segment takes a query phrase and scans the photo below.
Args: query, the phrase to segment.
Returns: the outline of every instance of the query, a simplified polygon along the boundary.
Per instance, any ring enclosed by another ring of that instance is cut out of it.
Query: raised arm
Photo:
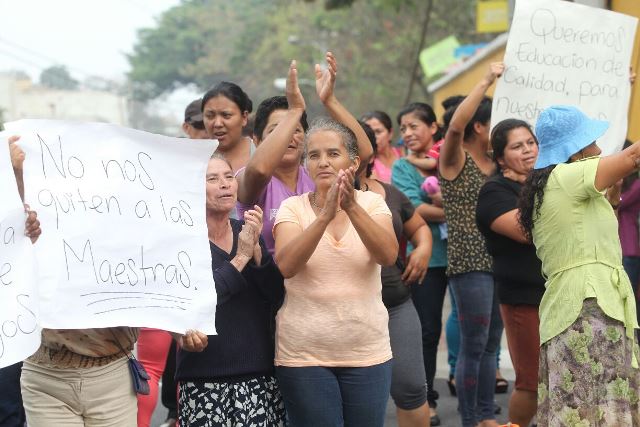
[[[358,152],[361,162],[358,170],[358,174],[365,170],[370,158],[373,154],[373,150],[370,142],[366,134],[355,118],[338,100],[334,94],[334,90],[337,71],[337,62],[334,56],[331,52],[326,52],[326,59],[329,68],[323,71],[319,64],[315,64],[316,90],[321,101],[333,119],[343,124],[353,131],[357,138]]]
[[[245,204],[251,204],[255,202],[271,179],[296,132],[300,132],[298,144],[302,144],[302,128],[300,124],[300,120],[305,109],[305,101],[299,88],[297,75],[296,60],[290,63],[286,87],[286,94],[288,105],[287,113],[268,136],[259,144],[254,155],[249,161],[245,169],[237,175],[238,187],[238,201]],[[262,134],[257,137],[262,138]]]
[[[439,165],[441,175],[446,179],[454,179],[462,170],[464,166],[465,158],[463,147],[464,132],[466,127],[473,117],[485,94],[488,89],[504,70],[504,65],[501,61],[491,64],[487,73],[483,79],[477,84],[456,109],[451,119],[447,132],[445,136],[445,140],[440,150]]]
[[[636,142],[624,150],[612,155],[601,158],[598,164],[595,180],[595,186],[598,191],[602,191],[612,186],[617,182],[640,168],[640,140]]]
[[[327,227],[336,214],[338,207],[338,184],[336,181],[327,194],[327,199],[325,207],[312,224],[307,228],[303,230],[299,224],[288,222],[283,222],[279,223],[274,227],[275,249],[275,260],[284,278],[290,278],[296,275],[306,264],[315,250]]]
[[[391,265],[395,263],[398,255],[398,243],[393,230],[392,220],[391,216],[383,215],[377,215],[371,216],[355,201],[355,197],[353,185],[354,179],[354,166],[346,170],[341,170],[338,175],[337,182],[339,182],[340,196],[340,205],[349,217],[360,238],[375,260],[379,264],[385,266]]]

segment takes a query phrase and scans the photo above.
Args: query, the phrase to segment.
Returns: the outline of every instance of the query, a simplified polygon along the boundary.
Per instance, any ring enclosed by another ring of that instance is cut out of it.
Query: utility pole
[[[419,64],[420,66],[419,57],[421,52],[424,48],[426,37],[428,27],[430,20],[433,4],[433,0],[429,0],[426,8],[425,15],[423,20],[420,40],[418,48],[416,53],[414,62],[410,76],[410,80],[408,89],[404,104],[405,105],[409,103],[412,97],[414,84],[418,76]]]

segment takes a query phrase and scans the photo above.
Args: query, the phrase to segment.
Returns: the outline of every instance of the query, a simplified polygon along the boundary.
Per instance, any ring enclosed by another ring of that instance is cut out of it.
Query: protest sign
[[[505,69],[503,76],[498,81],[494,97],[492,113],[492,126],[506,118],[519,118],[534,125],[541,111],[550,105],[574,105],[591,117],[608,121],[610,126],[607,132],[598,142],[605,155],[618,151],[625,141],[630,94],[629,69],[637,23],[636,18],[610,11],[557,0],[518,0],[516,5],[504,59]]]
[[[5,124],[11,133],[20,135],[26,158],[24,169],[26,200],[39,213],[43,234],[35,249],[39,266],[38,290],[41,327],[66,329],[123,326],[143,326],[178,332],[196,329],[208,334],[215,333],[216,293],[211,270],[211,260],[205,214],[205,176],[208,159],[217,146],[216,141],[173,138],[102,123],[77,123],[42,120],[23,120]]]
[[[0,135],[0,367],[4,367],[21,361],[35,352],[40,344],[40,330],[36,319],[37,307],[32,272],[34,268],[32,245],[30,239],[24,235],[26,215],[19,195],[10,158],[6,135]]]

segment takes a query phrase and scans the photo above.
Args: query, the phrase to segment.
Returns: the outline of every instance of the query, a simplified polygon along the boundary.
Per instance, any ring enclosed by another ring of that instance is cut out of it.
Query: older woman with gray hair
[[[281,389],[290,424],[294,426],[326,426],[333,425],[382,427],[391,381],[391,353],[388,330],[388,314],[381,297],[380,265],[392,265],[397,258],[398,246],[393,230],[391,213],[380,194],[354,190],[355,173],[360,164],[354,131],[339,123],[326,118],[313,123],[305,138],[305,155],[306,167],[316,187],[315,191],[292,197],[282,203],[274,224],[275,258],[285,279],[285,301],[277,316],[276,327],[276,373]]]

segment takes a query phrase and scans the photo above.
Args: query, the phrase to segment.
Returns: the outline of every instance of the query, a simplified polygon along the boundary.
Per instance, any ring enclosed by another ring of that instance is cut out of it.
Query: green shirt
[[[415,208],[424,203],[431,203],[431,199],[428,197],[427,193],[422,190],[421,186],[425,179],[418,171],[418,170],[405,159],[402,158],[394,162],[392,169],[392,184],[407,196]],[[432,255],[430,260],[429,267],[447,267],[447,241],[442,239],[440,234],[439,223],[435,222],[428,222],[433,238],[433,242]]]
[[[599,158],[591,158],[567,164],[558,164],[549,176],[539,214],[534,222],[533,239],[546,281],[546,289],[539,308],[540,320],[540,340],[544,343],[566,330],[579,316],[585,298],[596,298],[598,305],[606,315],[623,323],[628,337],[634,339],[633,329],[637,327],[635,302],[630,282],[623,268],[617,220],[611,206],[602,193],[595,188],[595,179]]]

